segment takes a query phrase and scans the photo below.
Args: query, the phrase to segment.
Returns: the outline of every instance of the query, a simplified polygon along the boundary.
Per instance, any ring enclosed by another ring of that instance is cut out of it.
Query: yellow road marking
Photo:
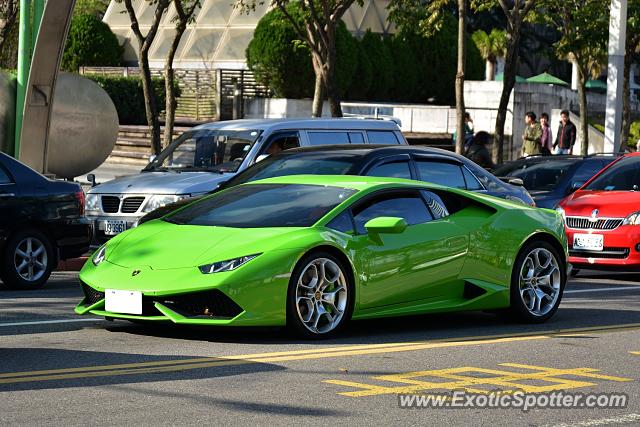
[[[537,393],[571,389],[592,386],[596,384],[586,381],[563,378],[563,376],[581,377],[620,382],[634,381],[631,379],[599,374],[597,369],[587,368],[559,369],[511,363],[501,363],[500,366],[519,368],[521,371],[513,371],[489,369],[473,367],[463,367],[412,372],[400,374],[383,375],[371,377],[375,380],[403,384],[399,386],[390,386],[339,380],[326,380],[322,382],[353,388],[357,389],[353,391],[339,392],[338,394],[351,397],[361,397],[388,394],[406,394],[437,390],[443,391],[464,390],[470,393],[486,394],[498,391],[502,393],[513,393],[517,391]],[[525,381],[536,381],[545,385],[533,385]],[[492,389],[480,388],[476,386],[490,386]],[[428,377],[431,381],[423,379]]]
[[[640,324],[629,324],[538,332],[535,336],[530,333],[521,333],[504,336],[486,336],[457,338],[453,341],[449,339],[440,339],[427,342],[416,342],[357,345],[275,352],[200,358],[119,364],[10,373],[0,374],[0,384],[6,384],[23,382],[57,380],[96,377],[182,371],[222,366],[329,358],[422,350],[438,348],[460,347],[546,339],[557,336],[569,336],[580,335],[580,332],[607,332],[620,330],[639,329]]]

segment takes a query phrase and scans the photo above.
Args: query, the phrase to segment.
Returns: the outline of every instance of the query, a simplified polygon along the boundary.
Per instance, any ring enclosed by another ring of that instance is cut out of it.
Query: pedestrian
[[[552,132],[549,123],[549,117],[547,113],[542,113],[540,117],[540,123],[542,130],[541,145],[541,149],[542,155],[547,156],[552,154],[553,146]]]
[[[491,155],[486,146],[491,140],[490,134],[484,131],[480,131],[474,135],[473,140],[466,153],[466,157],[485,169],[493,169],[495,165],[492,160]]]
[[[474,132],[474,124],[472,119],[469,113],[465,111],[464,118],[464,142],[463,151],[466,151],[471,144],[473,140]],[[455,145],[457,138],[457,130],[455,130],[453,134],[453,144]]]
[[[541,145],[542,129],[540,125],[536,120],[536,114],[530,111],[525,114],[525,124],[526,124],[524,132],[522,136],[523,141],[522,152],[523,157],[527,157],[533,155],[537,155],[541,154]]]
[[[553,146],[556,150],[556,155],[568,155],[572,154],[573,148],[576,138],[576,127],[570,119],[568,110],[561,110],[561,120],[555,142]]]

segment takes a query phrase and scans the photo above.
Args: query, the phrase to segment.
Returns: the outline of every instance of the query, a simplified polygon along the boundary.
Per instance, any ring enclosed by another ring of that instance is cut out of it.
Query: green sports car
[[[245,184],[205,197],[170,214],[116,236],[95,252],[79,273],[84,296],[75,313],[138,321],[163,321],[193,325],[264,326],[286,325],[306,336],[325,336],[336,332],[350,320],[446,311],[508,309],[523,321],[543,322],[552,316],[560,303],[567,275],[567,245],[562,218],[556,211],[532,208],[485,195],[403,179],[344,176],[299,176],[273,178]]]

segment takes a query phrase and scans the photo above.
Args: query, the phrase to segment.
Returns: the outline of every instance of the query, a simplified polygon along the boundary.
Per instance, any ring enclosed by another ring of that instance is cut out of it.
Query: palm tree
[[[486,80],[491,81],[495,79],[495,68],[498,58],[505,56],[507,43],[506,31],[497,29],[494,28],[489,34],[482,30],[478,30],[472,34],[472,39],[479,50],[481,55],[486,61]]]

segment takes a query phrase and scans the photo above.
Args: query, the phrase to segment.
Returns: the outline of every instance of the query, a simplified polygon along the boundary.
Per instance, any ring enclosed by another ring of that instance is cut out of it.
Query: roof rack
[[[400,127],[402,126],[401,120],[396,117],[385,115],[364,115],[349,113],[345,113],[342,117],[351,119],[374,120],[382,120],[391,121],[395,123]]]

